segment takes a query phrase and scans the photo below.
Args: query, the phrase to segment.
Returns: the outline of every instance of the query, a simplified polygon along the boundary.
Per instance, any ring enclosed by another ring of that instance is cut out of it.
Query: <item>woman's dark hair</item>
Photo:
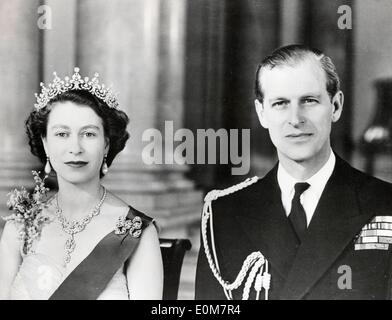
[[[112,108],[89,92],[84,90],[71,90],[64,93],[59,94],[50,101],[47,106],[39,110],[35,110],[31,112],[25,123],[30,147],[32,154],[38,157],[44,165],[46,162],[46,155],[41,137],[46,137],[47,133],[47,127],[49,115],[52,109],[51,106],[55,103],[69,101],[81,105],[89,106],[102,119],[105,138],[109,139],[109,149],[106,161],[108,168],[118,153],[124,149],[126,142],[129,138],[129,134],[126,129],[129,122],[129,118],[123,111]]]

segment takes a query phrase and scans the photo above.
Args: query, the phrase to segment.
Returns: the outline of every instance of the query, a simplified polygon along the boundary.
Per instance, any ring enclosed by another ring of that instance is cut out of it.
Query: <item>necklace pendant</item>
[[[72,234],[66,241],[65,246],[65,250],[66,254],[64,262],[65,266],[70,262],[71,258],[71,254],[74,250],[76,246],[76,241],[75,243],[74,237]]]
[[[64,261],[65,263],[64,262],[65,266],[69,263],[71,259],[71,255],[67,253]]]
[[[70,262],[71,260],[71,253],[75,250],[76,244],[75,240],[73,235],[70,236],[65,243],[65,254],[66,254],[65,258],[65,262],[66,264]]]
[[[70,261],[72,252],[75,250],[76,244],[74,237],[75,234],[82,232],[91,221],[93,217],[100,213],[100,209],[106,197],[107,192],[105,187],[103,187],[103,193],[102,197],[100,201],[89,215],[84,218],[80,221],[74,221],[76,220],[69,221],[63,216],[62,210],[59,206],[58,201],[58,193],[56,199],[56,214],[62,228],[64,232],[68,234],[69,236],[65,243],[65,251],[64,268]]]
[[[69,253],[70,253],[74,251],[76,244],[75,240],[74,239],[73,234],[71,237],[67,239],[65,244],[65,248],[68,254]]]

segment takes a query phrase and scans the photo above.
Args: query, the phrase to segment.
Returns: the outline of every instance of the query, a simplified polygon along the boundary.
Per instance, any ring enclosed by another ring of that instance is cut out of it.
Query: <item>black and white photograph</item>
[[[158,318],[168,315],[179,317],[216,314],[237,317],[246,309],[238,300],[392,300],[392,23],[392,0],[0,0],[0,300],[150,300],[147,313]],[[179,306],[177,300],[193,302]]]

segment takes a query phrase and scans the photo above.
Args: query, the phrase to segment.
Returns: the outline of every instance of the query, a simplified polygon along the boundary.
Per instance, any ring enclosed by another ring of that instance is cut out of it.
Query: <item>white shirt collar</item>
[[[313,176],[306,180],[306,182],[310,184],[314,189],[321,190],[320,194],[320,196],[322,192],[334,169],[336,161],[336,157],[331,149],[330,155],[327,161],[323,167],[316,173]]]
[[[294,185],[299,182],[306,182],[310,184],[310,187],[301,195],[301,201],[307,215],[307,222],[309,224],[322,193],[328,180],[332,174],[336,161],[336,157],[331,149],[330,155],[327,161],[320,170],[311,177],[305,181],[301,181],[291,176],[279,162],[277,176],[278,182],[281,192],[282,203],[288,217],[291,209],[291,202],[294,195]]]
[[[294,189],[294,185],[299,182],[307,182],[313,187],[319,188],[320,187],[324,188],[324,187],[332,173],[336,162],[336,157],[331,149],[330,155],[327,161],[319,171],[305,181],[301,181],[291,176],[281,164],[279,161],[279,163],[277,175],[278,181],[279,186],[283,194],[284,193],[289,193]]]

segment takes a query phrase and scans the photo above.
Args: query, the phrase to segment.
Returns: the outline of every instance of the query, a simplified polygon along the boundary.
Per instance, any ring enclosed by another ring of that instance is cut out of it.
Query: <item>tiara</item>
[[[55,79],[45,87],[41,81],[40,85],[42,89],[40,94],[35,93],[37,103],[34,104],[34,108],[37,110],[44,108],[49,102],[53,98],[62,93],[72,90],[86,90],[107,104],[111,108],[117,109],[119,104],[118,103],[117,98],[111,88],[106,88],[104,84],[99,84],[99,74],[96,72],[91,80],[87,77],[83,79],[79,73],[80,69],[76,66],[74,69],[74,73],[70,79],[67,75],[62,81],[58,76],[56,72],[53,73]]]

